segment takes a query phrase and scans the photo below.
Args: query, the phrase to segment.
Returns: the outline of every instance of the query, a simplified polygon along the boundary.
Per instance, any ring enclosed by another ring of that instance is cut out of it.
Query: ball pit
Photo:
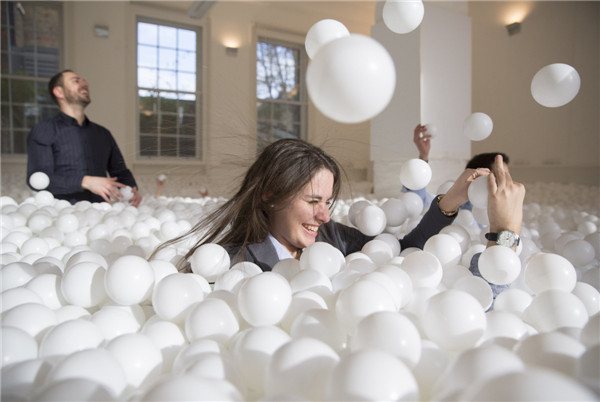
[[[338,251],[320,242],[306,249],[299,260],[283,260],[267,273],[250,263],[237,263],[228,270],[229,258],[217,244],[201,248],[190,259],[192,273],[178,273],[176,266],[196,239],[189,239],[160,251],[150,262],[146,260],[159,243],[183,233],[225,199],[213,197],[194,198],[146,196],[138,209],[124,204],[64,203],[44,191],[0,197],[1,229],[0,233],[2,400],[92,400],[343,400],[352,399],[459,400],[598,400],[600,396],[598,361],[600,342],[600,237],[597,187],[537,183],[527,186],[521,244],[516,252],[488,252],[480,258],[481,274],[491,282],[511,284],[492,302],[490,284],[468,271],[472,255],[485,249],[485,210],[461,211],[455,222],[427,244],[424,250],[394,248],[394,240],[410,231],[424,211],[412,195],[386,200],[365,196],[339,201],[331,218],[362,229],[377,237],[360,251],[344,258]]]

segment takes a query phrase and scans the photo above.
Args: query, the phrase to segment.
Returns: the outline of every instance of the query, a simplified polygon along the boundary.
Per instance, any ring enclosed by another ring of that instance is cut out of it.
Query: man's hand
[[[138,207],[142,199],[142,197],[140,193],[138,191],[137,187],[132,187],[132,192],[133,196],[132,197],[129,201],[129,204],[135,207]]]
[[[419,154],[419,158],[427,162],[429,158],[429,154],[431,146],[431,140],[432,136],[426,133],[428,128],[424,125],[418,124],[414,130],[413,140],[418,150]]]
[[[127,185],[117,182],[117,178],[111,178],[96,176],[84,176],[82,180],[82,187],[103,198],[106,202],[111,203],[113,199],[116,201],[122,198],[123,196],[119,190],[119,188],[123,188]]]
[[[510,230],[518,234],[520,233],[523,215],[523,205],[525,194],[525,189],[524,185],[513,181],[506,165],[503,160],[501,155],[497,155],[492,168],[492,173],[488,178],[488,216],[490,223],[490,232],[496,232],[503,230]]]

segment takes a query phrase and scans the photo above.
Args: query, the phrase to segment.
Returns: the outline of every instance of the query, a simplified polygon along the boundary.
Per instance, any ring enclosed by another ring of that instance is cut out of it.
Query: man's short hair
[[[489,153],[483,153],[476,155],[467,163],[466,168],[476,169],[479,168],[486,168],[491,169],[495,159],[496,155],[502,155],[504,163],[509,164],[509,158],[506,154],[499,152],[491,152]]]
[[[58,73],[53,76],[50,80],[48,84],[48,88],[49,94],[53,101],[58,105],[58,101],[56,97],[53,92],[53,89],[58,86],[62,87],[64,82],[63,79],[63,74],[67,72],[73,72],[73,71],[69,69],[65,69]]]

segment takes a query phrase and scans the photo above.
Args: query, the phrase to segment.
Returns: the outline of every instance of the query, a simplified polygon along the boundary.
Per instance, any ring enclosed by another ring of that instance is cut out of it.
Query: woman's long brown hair
[[[217,243],[224,247],[240,247],[239,255],[243,255],[248,244],[263,242],[267,238],[270,226],[268,208],[283,208],[296,196],[301,192],[319,170],[326,169],[334,175],[334,184],[332,194],[332,207],[339,194],[341,186],[340,168],[336,160],[318,147],[300,139],[281,139],[267,146],[259,155],[247,172],[239,189],[235,195],[200,221],[186,233],[159,245],[148,259],[152,259],[160,250],[193,236],[199,236],[199,240],[191,248],[179,263],[179,269],[185,268],[187,261],[197,248],[206,243]]]

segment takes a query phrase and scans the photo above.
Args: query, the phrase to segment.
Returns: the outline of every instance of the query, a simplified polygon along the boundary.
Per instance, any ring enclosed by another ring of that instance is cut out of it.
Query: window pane
[[[195,92],[196,88],[196,75],[192,73],[180,73],[182,72],[178,73],[178,90],[182,91]]]
[[[196,143],[195,138],[191,138],[187,137],[183,138],[184,137],[180,138],[180,156],[185,157],[194,157],[196,156],[196,152],[195,147]]]
[[[185,50],[196,51],[196,36],[195,32],[189,30],[183,29],[178,29],[178,45],[179,49]]]
[[[140,22],[138,24],[138,44],[145,44],[155,46],[159,45],[157,39],[158,37],[158,25]]]
[[[12,109],[13,123],[13,127],[18,128],[26,127],[25,122],[26,120],[24,108],[23,106],[13,106]]]
[[[271,117],[271,104],[266,102],[257,102],[258,115],[258,119],[261,120],[270,119]]]
[[[184,115],[181,120],[180,127],[180,131],[181,135],[188,136],[194,136],[196,133],[196,120],[194,116]]]
[[[172,93],[168,92],[162,92],[160,93],[161,99],[161,103],[160,101],[161,106],[160,109],[162,113],[168,112],[171,113],[177,113],[177,102],[176,95]]]
[[[177,156],[178,151],[177,146],[177,138],[175,137],[168,137],[162,136],[160,140],[161,148],[161,156],[169,156],[173,157]]]
[[[158,45],[161,47],[168,47],[175,48],[177,45],[177,29],[172,27],[161,25],[158,32],[159,36],[159,41]]]
[[[179,104],[181,108],[182,106],[182,112],[186,114],[195,114],[196,108],[196,103],[195,99],[196,99],[195,95],[191,94],[180,94],[179,97]]]
[[[157,136],[153,136],[141,135],[140,138],[140,155],[145,156],[158,156],[158,147]]]
[[[158,89],[167,89],[176,90],[176,73],[172,71],[163,70],[159,70],[158,75]]]
[[[139,107],[141,112],[156,113],[158,109],[157,100],[157,96],[155,92],[148,91],[144,90],[138,90],[139,103]]]
[[[177,64],[179,71],[183,71],[195,73],[196,69],[196,53],[187,51],[178,51],[178,55]]]
[[[158,73],[156,69],[151,69],[138,67],[138,86],[146,88],[158,88],[157,81],[157,77]]]
[[[159,48],[159,65],[161,69],[176,70],[177,66],[176,62],[177,58],[176,57],[177,53],[174,49]]]
[[[162,114],[161,117],[161,121],[160,128],[161,134],[177,134],[177,120],[175,115],[167,114]]]
[[[37,100],[38,104],[49,105],[55,105],[48,92],[48,84],[45,82],[37,82],[36,84],[37,96]]]
[[[35,102],[35,84],[33,81],[17,80],[11,80],[12,97],[12,101],[18,103]]]
[[[153,134],[158,133],[158,122],[156,114],[148,113],[140,113],[139,120],[140,118],[140,132],[147,134]]]
[[[138,47],[138,66],[148,67],[155,68],[158,66],[157,58],[157,54],[156,47],[140,45]]]
[[[18,154],[22,154],[26,153],[26,140],[29,130],[15,130],[14,134],[13,143],[14,144],[13,153]]]
[[[11,133],[7,127],[3,125],[1,131],[1,143],[0,145],[2,149],[2,152],[6,154],[10,154],[14,153],[13,150],[11,138]]]

